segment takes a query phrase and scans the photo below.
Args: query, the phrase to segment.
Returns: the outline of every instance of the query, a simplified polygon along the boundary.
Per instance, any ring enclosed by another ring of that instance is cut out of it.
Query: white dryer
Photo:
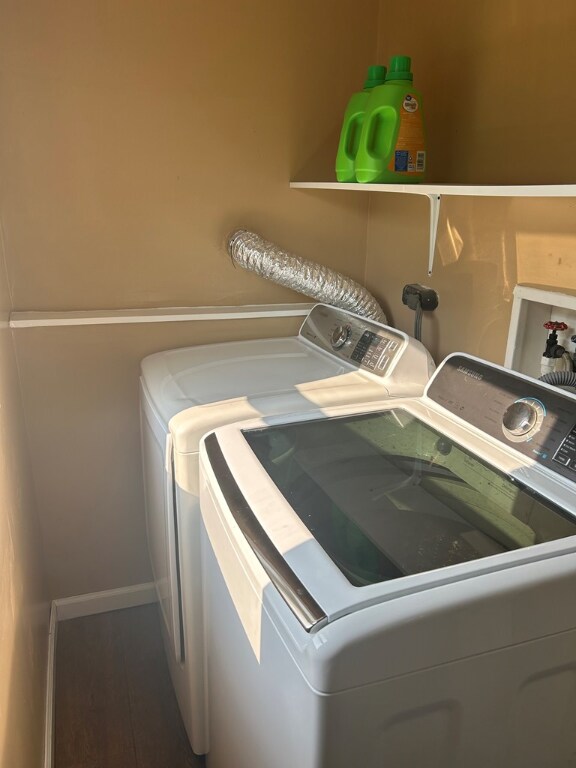
[[[406,768],[566,768],[576,761],[576,397],[475,358],[454,354],[437,369],[423,397],[332,408],[288,416],[271,416],[220,428],[203,440],[201,455],[204,578],[210,732],[209,768],[379,768],[390,765]]]
[[[198,456],[199,439],[213,428],[247,418],[281,413],[304,412],[336,404],[421,394],[434,368],[430,355],[419,342],[398,331],[327,305],[316,305],[305,320],[297,337],[216,344],[167,351],[148,356],[141,364],[141,420],[148,543],[161,612],[168,661],[183,720],[194,752],[201,755],[208,749],[204,679],[205,654],[203,641]]]

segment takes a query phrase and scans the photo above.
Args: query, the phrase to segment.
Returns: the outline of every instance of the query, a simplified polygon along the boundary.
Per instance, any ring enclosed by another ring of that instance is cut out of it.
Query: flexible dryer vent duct
[[[238,230],[230,235],[228,243],[228,252],[236,264],[261,276],[312,298],[375,320],[386,324],[386,316],[373,296],[363,287],[351,279],[329,268],[307,260],[283,250],[279,247],[256,234],[245,230]]]

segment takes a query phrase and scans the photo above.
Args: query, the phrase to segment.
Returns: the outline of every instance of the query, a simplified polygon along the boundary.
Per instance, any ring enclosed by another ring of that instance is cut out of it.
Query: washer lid
[[[353,366],[335,359],[306,345],[294,337],[286,338],[224,343],[170,350],[152,355],[144,359],[141,364],[142,376],[153,403],[166,425],[173,416],[189,407],[227,400],[241,396],[263,396],[279,393],[300,384],[312,381],[327,379],[351,370]]]
[[[219,516],[230,535],[247,539],[255,555],[254,568],[262,568],[307,630],[369,605],[413,592],[534,561],[575,548],[576,518],[559,502],[564,489],[548,492],[546,498],[533,489],[534,474],[513,455],[474,435],[422,402],[405,400],[375,408],[341,409],[340,416],[314,418],[310,415],[284,424],[280,419],[225,427],[206,437],[202,460],[204,474],[220,509]]]

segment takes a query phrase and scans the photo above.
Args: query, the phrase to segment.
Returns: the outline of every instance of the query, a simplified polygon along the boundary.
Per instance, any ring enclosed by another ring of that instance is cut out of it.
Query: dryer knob
[[[512,435],[517,436],[526,435],[535,429],[538,419],[538,412],[535,406],[528,402],[524,401],[517,401],[508,407],[503,416],[503,427]]]
[[[351,329],[349,325],[338,325],[332,333],[330,341],[333,348],[338,349],[342,347],[347,341],[351,333]]]

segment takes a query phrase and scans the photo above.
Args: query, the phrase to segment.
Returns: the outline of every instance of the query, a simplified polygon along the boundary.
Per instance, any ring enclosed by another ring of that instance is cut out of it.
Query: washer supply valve
[[[546,341],[546,346],[542,356],[541,367],[541,372],[543,375],[556,371],[573,371],[572,359],[564,347],[558,343],[558,331],[565,331],[569,328],[565,322],[559,321],[547,321],[543,327],[550,331]]]

